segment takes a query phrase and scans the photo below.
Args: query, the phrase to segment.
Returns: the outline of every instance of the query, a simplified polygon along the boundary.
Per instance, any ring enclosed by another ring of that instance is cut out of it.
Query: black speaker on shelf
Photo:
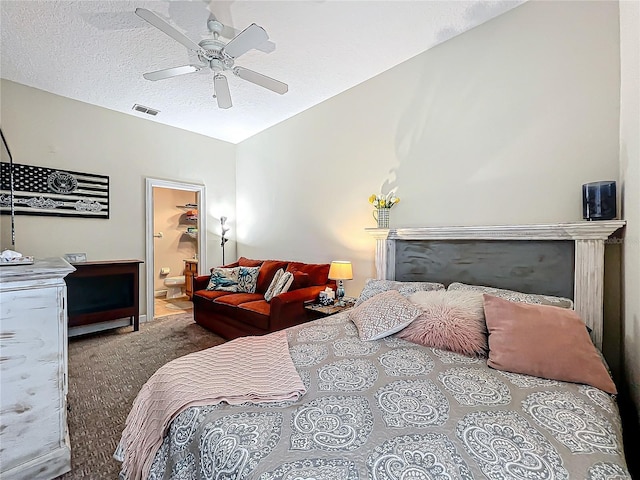
[[[617,213],[616,200],[616,185],[615,181],[599,181],[582,185],[583,207],[583,218],[586,220],[608,220],[615,219]]]

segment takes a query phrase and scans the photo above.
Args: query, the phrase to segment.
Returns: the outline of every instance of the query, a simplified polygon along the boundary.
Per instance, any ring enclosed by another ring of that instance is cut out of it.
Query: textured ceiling
[[[350,88],[448,39],[520,5],[524,0],[494,1],[345,1],[328,0],[288,1],[186,1],[164,0],[145,1],[51,0],[0,0],[1,56],[0,74],[3,78],[70,98],[195,132],[232,143],[236,143]],[[212,96],[212,72],[208,70],[154,82],[143,79],[142,73],[198,62],[195,54],[133,14],[138,7],[152,10],[197,43],[209,35],[206,24],[211,12],[222,22],[241,30],[253,22],[264,27],[277,48],[269,54],[252,50],[237,59],[236,64],[288,83],[289,92],[281,96],[227,73],[233,108],[220,110]],[[160,110],[155,118],[131,110],[134,103]]]

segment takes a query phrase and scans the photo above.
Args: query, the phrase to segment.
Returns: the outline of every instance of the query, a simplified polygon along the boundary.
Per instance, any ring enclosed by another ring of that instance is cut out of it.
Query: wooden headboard
[[[568,297],[574,300],[575,310],[592,330],[592,339],[598,348],[602,348],[603,326],[604,242],[617,230],[626,224],[622,220],[554,224],[482,226],[428,227],[389,229],[366,229],[376,240],[376,276],[380,279],[395,279],[409,281],[438,281],[446,285],[454,281],[491,286],[526,292]]]

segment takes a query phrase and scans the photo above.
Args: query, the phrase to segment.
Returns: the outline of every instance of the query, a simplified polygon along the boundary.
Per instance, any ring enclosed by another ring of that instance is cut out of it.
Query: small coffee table
[[[315,319],[335,314],[349,309],[353,307],[356,301],[356,298],[348,297],[343,297],[343,305],[339,305],[336,303],[328,305],[323,305],[315,301],[310,301],[305,304],[305,308],[311,319]]]

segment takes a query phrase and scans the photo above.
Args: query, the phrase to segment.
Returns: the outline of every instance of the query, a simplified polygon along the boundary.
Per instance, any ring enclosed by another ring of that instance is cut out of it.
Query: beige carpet
[[[66,480],[86,479],[95,480],[117,480],[119,471],[119,463],[112,458],[127,416],[135,396],[147,379],[161,366],[172,359],[222,343],[223,339],[194,323],[192,313],[164,317],[140,325],[140,332],[135,332],[129,327],[69,339],[69,392],[68,396],[69,412],[68,418],[72,453],[72,471],[58,478]]]

